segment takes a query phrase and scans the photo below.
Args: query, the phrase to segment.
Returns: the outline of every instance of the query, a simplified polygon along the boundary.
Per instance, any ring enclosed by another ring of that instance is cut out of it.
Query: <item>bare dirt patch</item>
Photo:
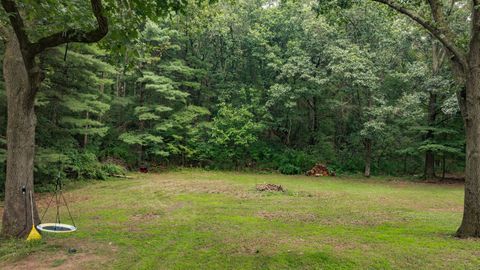
[[[299,222],[314,222],[317,218],[315,214],[309,213],[303,213],[284,211],[276,211],[272,212],[266,211],[261,211],[257,213],[257,216],[269,220],[278,220],[292,222],[298,221]]]
[[[137,222],[148,221],[156,219],[160,217],[161,215],[157,213],[146,213],[144,214],[136,214],[132,216],[131,216],[130,220]]]
[[[250,192],[241,186],[219,180],[189,180],[189,181],[174,179],[163,179],[157,176],[147,183],[143,184],[136,187],[132,187],[132,189],[139,189],[150,188],[153,190],[161,190],[169,194],[196,193],[219,194],[223,194],[237,197],[242,198],[248,198],[257,196],[252,192]]]
[[[346,239],[339,239],[327,237],[308,236],[302,237],[296,237],[286,234],[268,234],[247,237],[243,236],[231,237],[224,237],[222,241],[232,247],[227,249],[223,252],[230,254],[264,255],[272,255],[282,251],[293,252],[299,252],[301,255],[305,249],[318,249],[331,248],[336,251],[339,252],[358,249],[367,250],[372,250],[372,247],[366,244],[362,244],[355,241],[349,241]]]
[[[342,251],[360,249],[363,251],[369,251],[373,249],[373,247],[367,244],[363,244],[356,241],[351,241],[344,239],[340,239],[328,237],[329,238],[322,238],[322,239],[318,241],[323,244],[321,245],[326,245],[332,247],[335,251],[342,252]]]
[[[427,211],[438,212],[459,212],[459,213],[463,212],[464,208],[463,205],[456,205],[458,206],[442,207],[434,207],[426,209]]]
[[[229,237],[223,239],[224,242],[231,244],[231,248],[228,248],[223,251],[227,254],[243,254],[256,255],[254,254],[270,255],[275,254],[279,243],[278,241],[278,237],[274,236],[269,237],[266,235],[264,236],[250,238],[252,237],[227,238]]]
[[[12,262],[6,262],[0,263],[0,269],[8,270],[55,269],[63,269],[67,270],[74,269],[105,269],[108,264],[112,259],[117,250],[115,246],[107,244],[94,243],[76,239],[57,239],[53,240],[49,240],[49,246],[52,246],[47,250],[34,253],[18,261]],[[70,248],[74,248],[76,252],[68,252]]]
[[[305,249],[303,248],[307,247],[317,249],[324,249],[328,247],[333,249],[338,252],[343,252],[343,251],[359,249],[366,250],[370,250],[373,248],[368,245],[359,243],[355,241],[350,241],[346,239],[342,239],[322,236],[323,237],[313,236],[306,236],[304,237],[294,237],[282,238],[278,240],[279,245],[287,247],[289,252],[292,251]]]
[[[381,196],[379,197],[370,197],[369,200],[372,201],[376,201],[380,205],[386,205],[395,207],[400,206],[418,211],[439,212],[463,212],[463,204],[449,201],[443,201],[419,200],[403,198],[395,197],[391,196],[389,197]]]
[[[269,184],[260,184],[256,185],[256,190],[259,191],[263,192],[266,191],[281,192],[285,192],[285,189],[281,186],[283,185]]]
[[[387,223],[395,223],[407,221],[402,217],[398,216],[388,212],[376,211],[362,211],[360,212],[356,211],[354,212],[346,213],[336,216],[318,216],[318,222],[323,225],[335,227],[336,226],[359,226],[372,227],[381,225]]]
[[[187,203],[183,202],[176,202],[172,204],[165,209],[168,212],[173,212],[177,210],[181,209],[187,206]]]
[[[44,193],[40,194],[35,194],[35,201],[37,205],[37,207],[41,209],[45,209],[48,205],[50,202],[50,206],[54,205],[55,201],[53,200],[52,202],[52,194],[54,193]],[[69,205],[72,204],[84,201],[88,201],[91,197],[92,196],[81,194],[77,194],[73,195],[73,193],[69,192],[67,193],[63,193],[65,199]],[[64,204],[63,200],[60,200],[60,205],[63,206]]]

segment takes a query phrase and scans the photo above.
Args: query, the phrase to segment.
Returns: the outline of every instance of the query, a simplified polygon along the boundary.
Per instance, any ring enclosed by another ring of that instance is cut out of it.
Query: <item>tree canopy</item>
[[[321,162],[340,172],[356,173],[363,170],[368,159],[373,174],[422,174],[425,151],[435,152],[435,164],[444,163],[447,173],[462,171],[464,144],[462,120],[454,97],[458,87],[446,63],[434,75],[433,70],[432,48],[440,43],[419,27],[371,2],[349,4],[339,16],[328,2],[243,0],[235,3],[220,1],[211,4],[179,1],[102,1],[110,33],[97,45],[70,44],[67,61],[63,62],[64,47],[46,50],[39,58],[45,77],[35,101],[38,120],[36,142],[38,163],[50,162],[41,155],[56,153],[59,161],[69,168],[69,177],[81,177],[75,170],[78,155],[94,155],[93,163],[114,159],[132,169],[145,163],[151,166],[184,165],[205,166],[211,168],[251,168],[277,170],[286,173],[303,173],[316,162]],[[72,42],[85,37],[104,18],[92,15],[86,3],[58,1],[20,1],[17,8],[25,11],[26,23],[36,26],[24,29],[29,41],[35,43],[34,50],[59,44],[51,40],[68,37]],[[428,122],[430,92],[436,93],[435,120]],[[43,170],[44,166],[37,165],[38,182],[47,181],[53,172]],[[3,112],[0,127],[0,148],[5,145],[6,117]],[[6,97],[0,84],[0,109],[6,113]],[[451,14],[460,21],[465,14],[459,6]],[[449,26],[461,30],[458,34],[468,33],[453,19]],[[2,1],[7,11],[12,1]]]

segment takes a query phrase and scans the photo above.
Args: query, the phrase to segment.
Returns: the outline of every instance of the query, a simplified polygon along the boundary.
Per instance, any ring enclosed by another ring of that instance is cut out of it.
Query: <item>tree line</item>
[[[392,18],[390,14],[370,4],[359,6],[339,18],[319,17],[313,7],[291,2],[268,6],[260,1],[247,1],[235,5],[220,3],[203,7],[191,6],[181,14],[156,22],[147,22],[136,40],[123,41],[122,51],[111,49],[108,38],[101,45],[85,45],[71,44],[64,62],[65,47],[53,49],[41,55],[42,67],[47,73],[36,102],[38,119],[37,140],[39,173],[52,174],[39,167],[52,168],[48,162],[62,162],[66,168],[77,163],[114,158],[121,159],[133,169],[141,165],[191,165],[225,169],[248,167],[279,170],[289,174],[303,173],[316,162],[323,162],[340,172],[373,172],[377,174],[442,174],[441,167],[445,164],[448,172],[462,171],[463,140],[459,112],[455,103],[455,85],[444,62],[445,53],[440,45],[428,35],[401,17]],[[6,101],[3,95],[2,109],[6,112]],[[2,123],[2,134],[6,134],[6,122]],[[415,38],[411,32],[419,32]]]
[[[465,156],[465,145],[477,145],[472,137],[476,129],[468,129],[468,85],[476,89],[475,75],[466,67],[472,64],[461,50],[468,50],[468,40],[472,40],[470,47],[474,51],[476,10],[460,1],[434,0],[403,4],[392,1],[271,1],[255,0],[203,2],[151,1],[103,1],[91,1],[91,6],[75,3],[67,4],[55,1],[43,6],[33,1],[1,0],[5,13],[2,20],[5,43],[2,47],[4,79],[0,85],[0,165],[7,167],[7,174],[0,174],[0,183],[8,177],[9,168],[16,178],[26,177],[21,167],[34,163],[35,183],[47,187],[58,173],[67,178],[104,178],[121,170],[117,164],[135,170],[142,165],[153,169],[171,166],[193,166],[214,169],[247,169],[277,171],[286,174],[301,174],[320,161],[338,173],[361,173],[365,175],[416,175],[426,178],[443,177],[467,170],[467,183],[476,156]],[[22,76],[27,77],[25,99],[13,104],[6,89],[21,81]],[[33,146],[12,159],[23,166],[6,165],[7,148],[22,148],[32,142],[31,135],[35,138]],[[22,56],[28,69],[9,70],[24,46],[29,53]],[[25,19],[27,27],[18,24],[16,13],[31,12]],[[14,132],[7,127],[13,120],[25,126]],[[428,11],[433,19],[420,17],[421,11]],[[26,110],[19,110],[25,102],[33,104]],[[10,47],[12,34],[19,42]],[[7,109],[10,114],[24,114],[7,118]],[[24,155],[30,156],[20,164]],[[64,8],[52,9],[56,4]]]

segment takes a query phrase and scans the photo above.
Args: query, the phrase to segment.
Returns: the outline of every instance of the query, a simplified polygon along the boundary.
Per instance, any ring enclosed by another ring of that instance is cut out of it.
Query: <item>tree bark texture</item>
[[[465,187],[464,210],[462,222],[460,227],[457,231],[457,237],[480,237],[480,16],[479,1],[475,0],[471,2],[470,13],[470,38],[468,51],[464,51],[462,48],[457,46],[460,40],[456,32],[449,25],[443,5],[443,1],[439,0],[429,0],[430,13],[433,20],[426,19],[419,14],[403,5],[402,1],[388,0],[372,0],[386,5],[400,13],[404,14],[416,22],[431,33],[444,47],[449,57],[453,73],[461,89],[457,94],[458,103],[465,126],[466,149]]]
[[[36,80],[32,76],[27,70],[21,52],[17,38],[12,32],[6,45],[6,49],[4,59],[4,77],[7,94],[8,109],[7,150],[7,167],[5,189],[5,204],[2,222],[2,235],[7,237],[11,236],[22,237],[28,233],[32,226],[33,219],[37,225],[39,218],[34,204],[34,216],[32,221],[31,207],[31,202],[29,198],[29,193],[34,192],[33,183],[33,171],[35,151],[35,136],[36,118],[33,106]],[[25,193],[21,192],[25,186]]]
[[[372,147],[372,143],[371,139],[366,138],[364,142],[365,152],[365,165],[364,176],[366,177],[370,177],[371,175],[371,157]]]
[[[465,120],[466,141],[466,158],[464,212],[462,222],[460,227],[457,232],[458,237],[480,237],[480,70],[479,66],[471,67],[467,75],[466,100],[466,110],[467,112]]]
[[[34,181],[33,177],[35,150],[35,136],[36,118],[34,108],[35,97],[42,80],[42,73],[36,63],[35,58],[46,49],[70,42],[92,43],[98,41],[108,33],[108,21],[104,14],[101,0],[90,0],[93,14],[98,24],[94,30],[84,31],[80,29],[68,29],[43,37],[32,43],[29,39],[21,12],[15,0],[0,0],[3,9],[8,15],[9,25],[6,41],[3,72],[7,96],[7,159],[5,189],[5,204],[2,222],[2,230],[0,234],[5,237],[24,237],[29,231],[34,220],[37,224],[39,220],[35,203],[30,201],[30,193],[34,193],[33,185]],[[34,213],[30,213],[32,208]]]

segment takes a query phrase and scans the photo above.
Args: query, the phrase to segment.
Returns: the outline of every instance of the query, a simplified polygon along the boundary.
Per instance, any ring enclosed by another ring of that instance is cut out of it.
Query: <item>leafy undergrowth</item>
[[[0,268],[13,269],[32,268],[89,269],[477,269],[480,264],[480,240],[458,240],[452,236],[461,220],[463,189],[461,185],[434,185],[397,181],[330,178],[310,178],[299,176],[195,171],[194,169],[161,174],[139,175],[134,179],[99,182],[66,192],[66,196],[79,228],[78,232],[70,235],[46,236],[43,243],[32,245],[17,241],[3,241],[0,246]],[[287,188],[286,192],[257,192],[255,186],[262,183],[275,183]],[[78,250],[71,255],[67,251],[71,247]],[[44,207],[45,202],[41,197],[39,205]]]

